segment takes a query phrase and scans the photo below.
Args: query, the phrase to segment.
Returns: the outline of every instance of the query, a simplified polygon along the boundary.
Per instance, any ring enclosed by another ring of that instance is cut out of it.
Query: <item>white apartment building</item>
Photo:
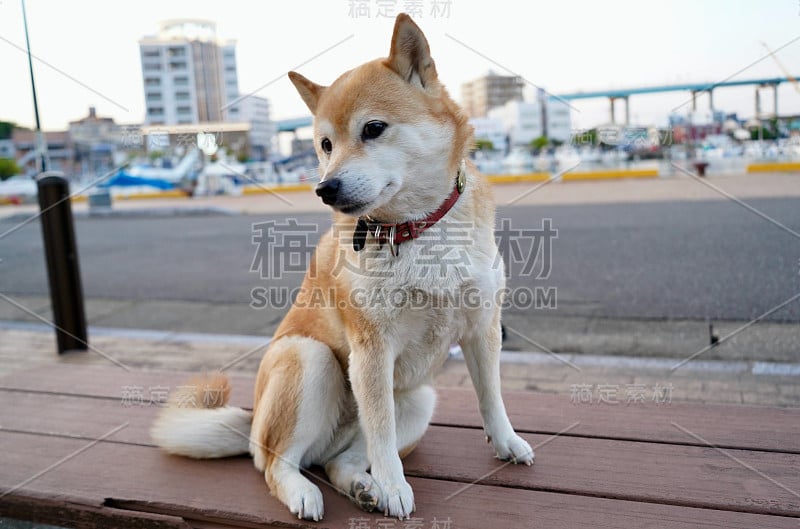
[[[489,109],[489,117],[502,122],[511,146],[526,145],[535,139],[544,135],[544,125],[541,104],[519,101],[509,101],[502,106]]]
[[[545,96],[534,102],[509,101],[503,105],[489,110],[488,117],[501,121],[511,146],[528,145],[535,139],[544,136],[552,140],[563,142],[569,141],[571,133],[571,118],[569,106],[564,102]]]
[[[473,126],[475,141],[482,140],[491,142],[493,150],[505,152],[507,148],[507,135],[504,122],[500,119],[488,117],[474,117],[469,119],[469,123]]]
[[[146,105],[145,125],[169,125],[227,121],[239,121],[238,109],[225,107],[237,98],[239,93],[234,41],[217,39],[216,25],[209,21],[190,19],[179,19],[162,22],[157,35],[145,37],[139,40]]]
[[[146,106],[145,127],[178,127],[182,130],[191,125],[198,132],[209,130],[229,130],[221,124],[241,124],[240,131],[247,131],[249,156],[255,159],[267,159],[276,130],[270,116],[269,99],[253,95],[242,96],[239,89],[235,41],[218,39],[215,23],[209,21],[192,19],[177,19],[162,22],[157,35],[145,37],[139,40]]]
[[[562,100],[550,97],[546,99],[546,135],[549,139],[564,143],[569,142],[573,133],[571,121],[571,108],[567,101]]]
[[[269,99],[254,95],[247,95],[240,98],[229,110],[239,117],[239,121],[250,123],[250,130],[249,134],[252,153],[257,159],[266,159],[272,147],[271,143],[277,132],[275,124],[271,119],[271,111]]]

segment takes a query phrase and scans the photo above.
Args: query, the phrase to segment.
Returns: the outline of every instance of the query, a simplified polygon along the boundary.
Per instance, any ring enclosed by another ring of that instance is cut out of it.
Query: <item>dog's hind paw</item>
[[[373,512],[378,505],[380,497],[380,489],[375,483],[370,474],[363,472],[354,476],[350,489],[350,497],[361,509],[367,512]]]
[[[529,466],[534,462],[534,454],[533,450],[529,444],[517,434],[513,433],[511,436],[503,440],[496,438],[492,439],[492,443],[498,459],[510,461],[515,464],[519,464],[523,463]]]

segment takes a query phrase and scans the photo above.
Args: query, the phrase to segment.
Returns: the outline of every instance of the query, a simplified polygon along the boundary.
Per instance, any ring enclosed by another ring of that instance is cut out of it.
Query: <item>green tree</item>
[[[774,140],[778,138],[777,131],[771,128],[760,126],[761,132],[759,132],[759,127],[753,128],[750,130],[751,136],[751,140]]]
[[[9,139],[11,138],[13,129],[16,128],[16,124],[12,122],[0,121],[0,140]]]
[[[548,138],[544,136],[541,136],[531,141],[531,146],[534,150],[538,151],[544,149],[550,142]]]
[[[158,150],[153,150],[155,151],[150,151],[148,154],[148,158],[153,162],[163,157],[164,157],[165,153],[164,151]]]
[[[20,174],[22,170],[15,161],[15,160],[7,158],[0,158],[0,180],[5,180],[15,175]]]
[[[481,139],[477,139],[475,142],[475,146],[477,150],[494,150],[494,145],[492,144],[494,143],[489,140]]]

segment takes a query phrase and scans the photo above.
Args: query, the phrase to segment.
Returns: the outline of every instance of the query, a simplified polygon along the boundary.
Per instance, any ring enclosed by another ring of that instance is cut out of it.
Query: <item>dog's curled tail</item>
[[[237,455],[249,452],[249,438],[253,414],[240,408],[227,406],[230,390],[228,379],[223,373],[198,377],[175,389],[170,398],[167,407],[162,409],[150,430],[151,436],[157,446],[172,454],[198,458],[217,458]]]

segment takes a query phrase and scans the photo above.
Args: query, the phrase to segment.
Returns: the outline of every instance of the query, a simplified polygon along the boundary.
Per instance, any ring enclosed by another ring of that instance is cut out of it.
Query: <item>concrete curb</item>
[[[672,370],[682,359],[659,357],[639,357],[591,354],[558,354],[535,351],[502,351],[501,362],[512,364],[535,365],[567,365],[579,370],[583,368],[596,368],[636,370]],[[265,347],[272,341],[270,336],[175,332],[155,330],[89,326],[89,336],[147,341],[158,343],[174,343],[238,344],[252,348]],[[800,378],[800,363],[749,361],[702,360],[692,361],[680,366],[680,371],[698,373],[718,373],[732,375],[747,374],[765,376],[796,377]],[[0,320],[0,331],[20,331],[50,334],[54,331],[50,326],[40,323]],[[451,357],[458,360],[463,360],[463,355],[459,346],[453,345],[450,350]]]
[[[763,163],[748,164],[745,172],[750,173],[775,172],[800,172],[800,162],[767,162]]]
[[[636,178],[656,178],[660,175],[657,168],[652,169],[622,169],[614,170],[592,171],[566,172],[561,177],[562,181],[584,181],[589,180],[591,181]]]

